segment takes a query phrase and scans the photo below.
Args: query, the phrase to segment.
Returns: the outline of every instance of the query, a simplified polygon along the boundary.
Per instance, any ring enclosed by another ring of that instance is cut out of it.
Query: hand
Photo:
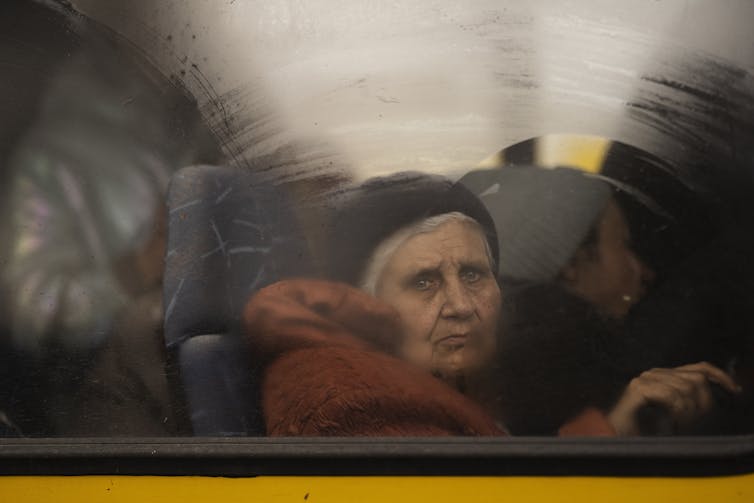
[[[715,404],[712,387],[712,383],[731,393],[740,393],[740,388],[728,374],[706,362],[702,362],[669,369],[657,368],[644,372],[629,383],[620,399],[608,415],[608,419],[618,435],[625,436],[643,434],[638,413],[651,407],[655,407],[661,411],[663,420],[669,422],[668,433],[678,433],[687,430],[714,408]]]

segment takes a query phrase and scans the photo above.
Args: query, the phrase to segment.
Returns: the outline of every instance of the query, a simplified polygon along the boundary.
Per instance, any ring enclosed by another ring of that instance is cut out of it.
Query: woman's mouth
[[[442,338],[437,341],[435,345],[444,350],[453,350],[458,349],[464,347],[469,338],[468,334],[454,334]]]

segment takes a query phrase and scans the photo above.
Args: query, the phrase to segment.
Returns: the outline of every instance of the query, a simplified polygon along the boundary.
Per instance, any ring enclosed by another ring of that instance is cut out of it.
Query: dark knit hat
[[[371,179],[356,187],[345,190],[331,197],[332,215],[328,245],[328,276],[333,279],[357,285],[371,256],[378,245],[401,228],[433,216],[457,211],[476,220],[483,227],[494,261],[498,259],[498,243],[492,219],[480,200],[466,188],[443,177],[415,172],[402,172],[393,175]]]
[[[458,181],[480,197],[495,222],[499,242],[500,256],[498,270],[500,277],[522,281],[545,282],[553,280],[572,257],[599,219],[612,194],[611,184],[604,179],[575,169],[562,167],[551,169],[528,166],[506,166],[498,169],[471,172]]]

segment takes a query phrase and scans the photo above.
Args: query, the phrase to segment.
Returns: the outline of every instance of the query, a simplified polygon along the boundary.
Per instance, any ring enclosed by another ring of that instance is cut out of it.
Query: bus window
[[[615,7],[589,0],[567,4],[418,2],[402,8],[370,2],[135,2],[117,7],[88,0],[40,1],[4,3],[3,55],[5,104],[1,124],[3,248],[0,270],[0,432],[12,458],[53,438],[67,454],[85,456],[95,472],[98,458],[121,461],[147,437],[192,471],[189,450],[222,459],[214,474],[247,474],[265,466],[285,472],[285,456],[326,456],[342,448],[337,470],[370,453],[408,466],[423,452],[436,456],[438,471],[467,455],[469,473],[498,473],[483,466],[485,457],[519,456],[514,473],[537,469],[529,454],[546,451],[550,464],[565,457],[594,470],[607,456],[635,471],[643,454],[673,460],[724,458],[734,443],[749,459],[754,411],[754,335],[751,252],[754,83],[749,5],[728,8],[670,0]],[[253,468],[233,468],[231,460],[257,452]],[[80,445],[107,445],[106,454],[98,453]]]

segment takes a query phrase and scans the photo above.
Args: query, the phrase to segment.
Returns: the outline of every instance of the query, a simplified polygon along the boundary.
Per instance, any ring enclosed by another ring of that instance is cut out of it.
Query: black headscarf
[[[370,179],[359,186],[342,191],[330,198],[332,216],[329,230],[327,264],[329,278],[355,285],[359,282],[369,259],[377,246],[401,228],[430,217],[452,212],[459,212],[473,218],[482,226],[495,263],[498,258],[498,243],[494,224],[488,212],[478,198],[466,188],[443,177],[413,172],[403,172],[392,175]]]

